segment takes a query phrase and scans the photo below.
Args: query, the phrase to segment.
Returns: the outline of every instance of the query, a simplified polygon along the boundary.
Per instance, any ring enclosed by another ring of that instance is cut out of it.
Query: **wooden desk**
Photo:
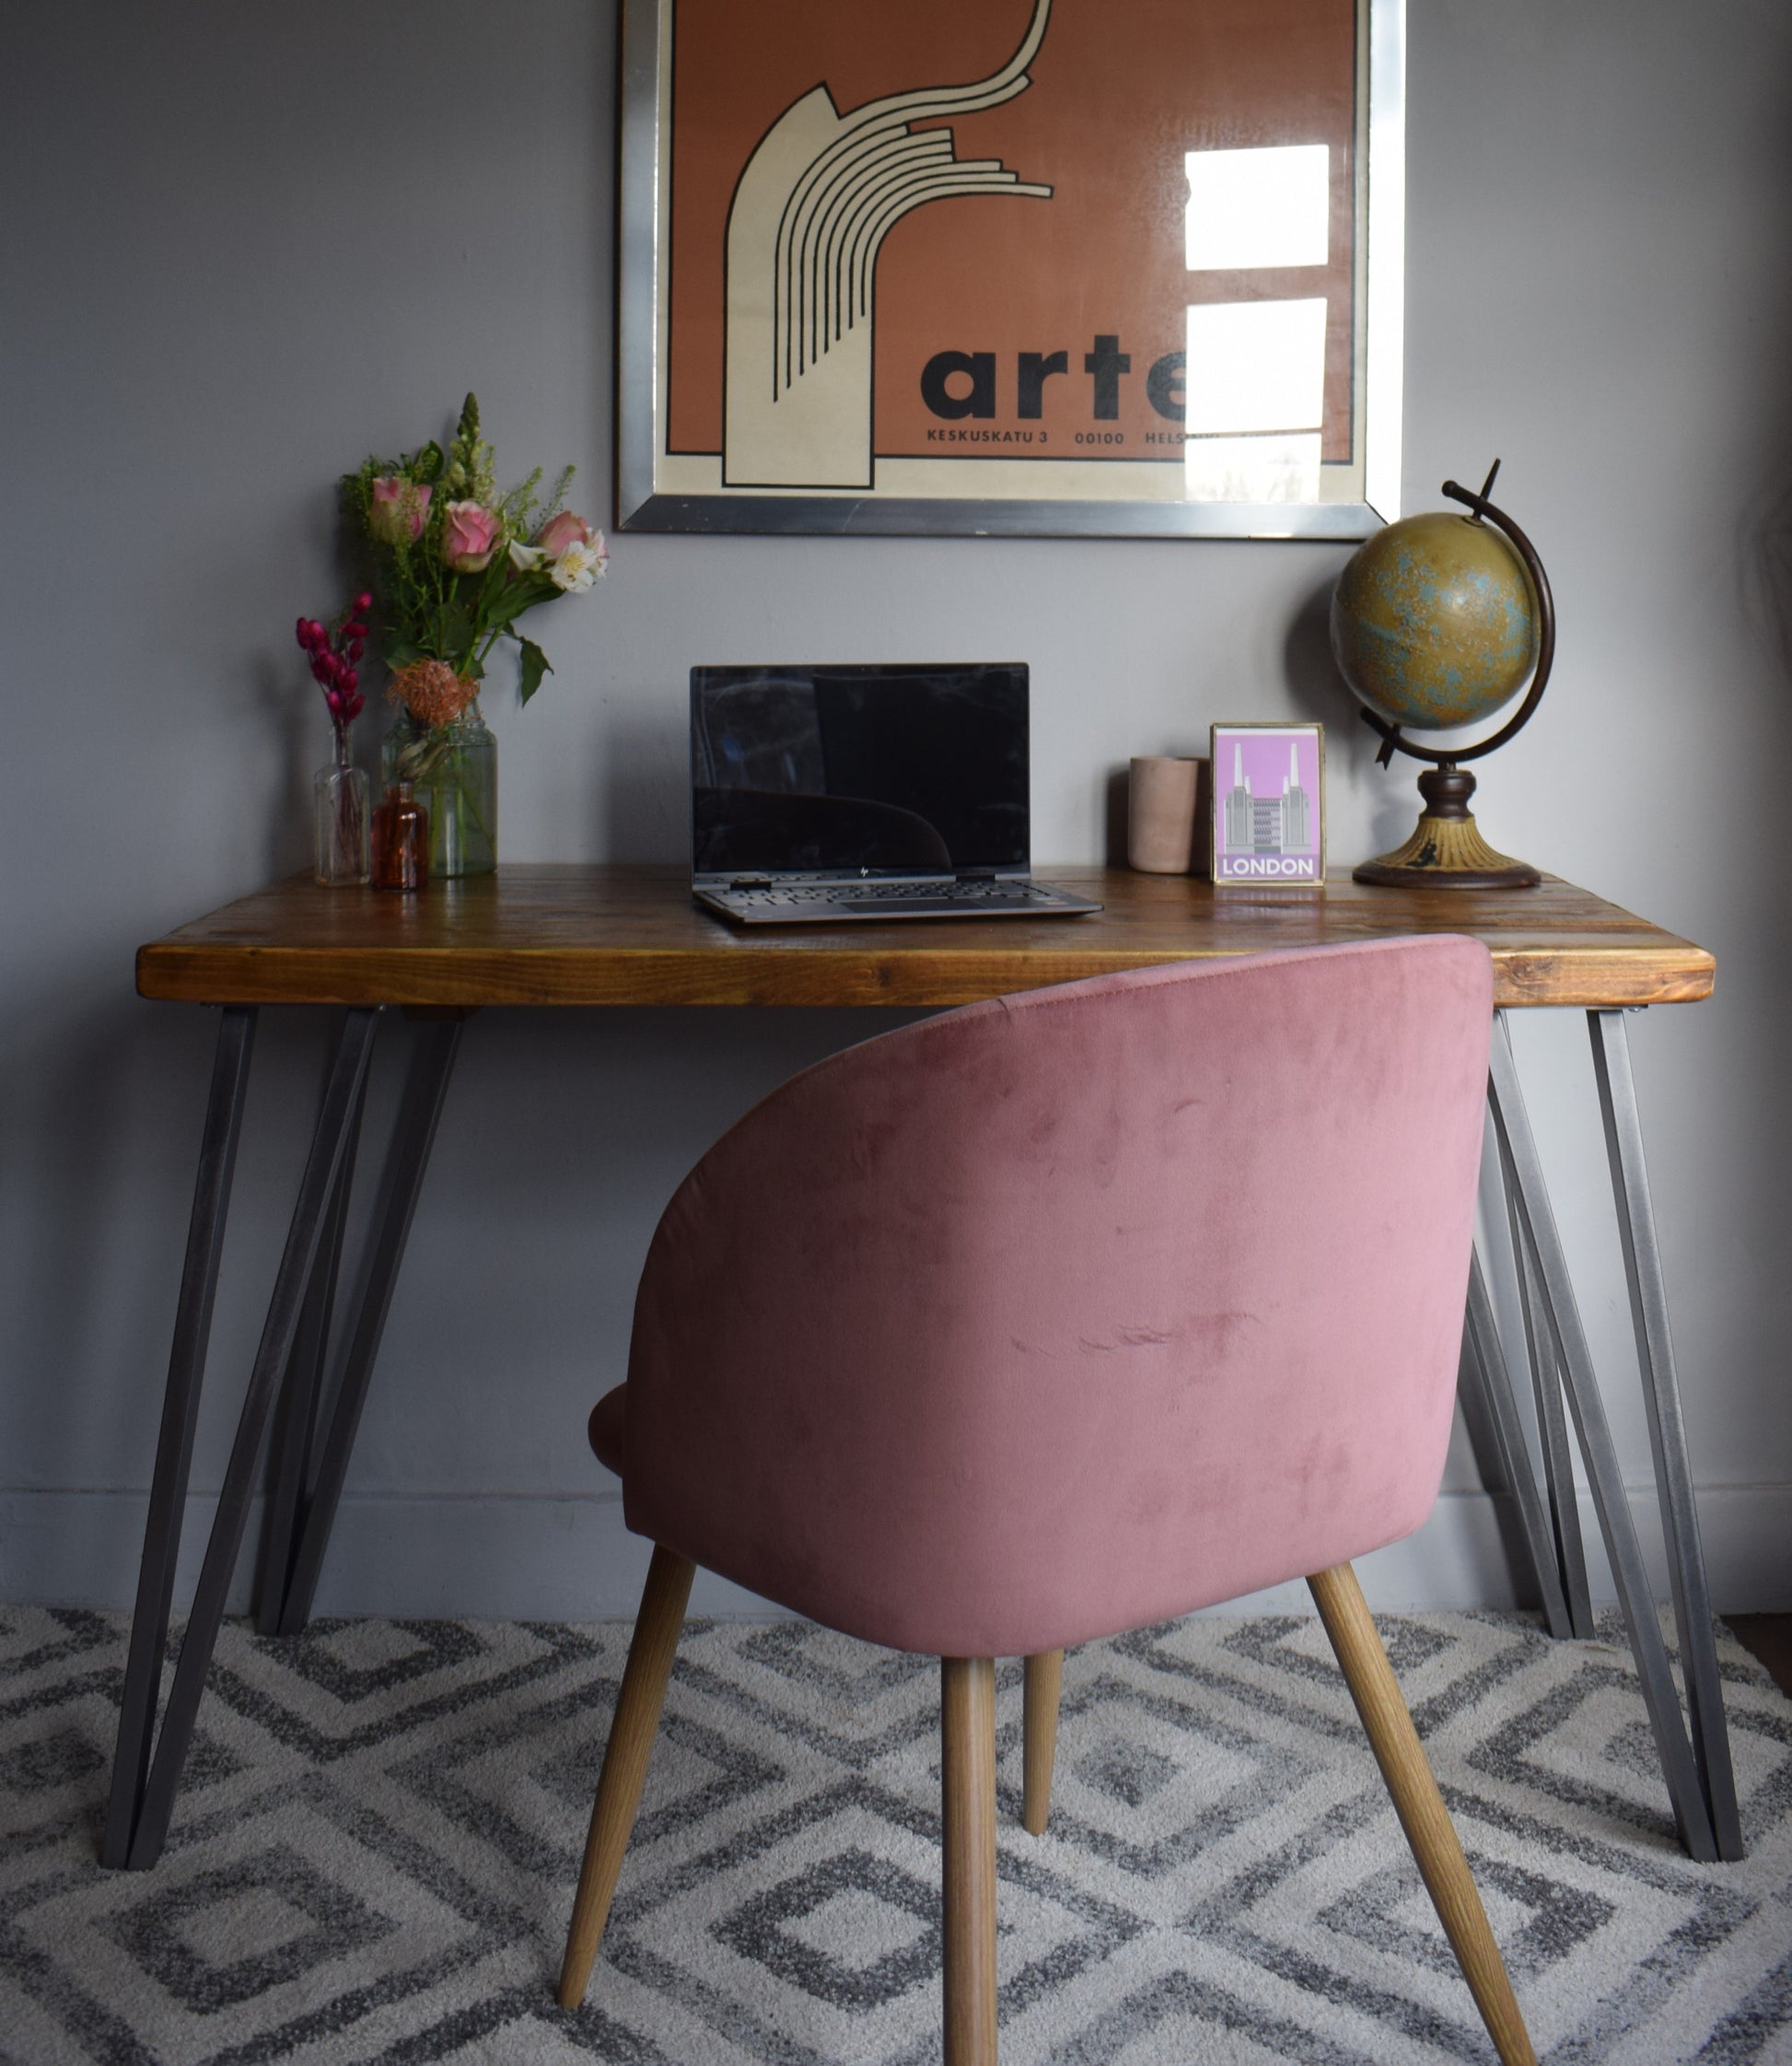
[[[1707,951],[1554,878],[1537,889],[1473,894],[1373,889],[1338,879],[1320,890],[1226,888],[1187,877],[1142,876],[1124,870],[1041,870],[1042,878],[1105,904],[1097,916],[735,929],[692,905],[684,872],[668,870],[527,865],[408,898],[371,892],[320,891],[302,878],[250,895],[140,950],[137,988],[147,998],[221,1004],[332,1004],[348,1006],[865,1005],[937,1007],[1156,963],[1423,932],[1470,931],[1494,953],[1497,1005],[1611,1008],[1696,1000],[1711,994],[1716,963]]]
[[[1494,954],[1497,1011],[1488,1088],[1519,1271],[1526,1353],[1507,1357],[1477,1257],[1466,1320],[1463,1402],[1489,1490],[1505,1495],[1553,1634],[1592,1632],[1567,1428],[1578,1437],[1682,1842],[1696,1858],[1742,1856],[1705,1582],[1623,1017],[1628,1009],[1703,999],[1716,977],[1707,951],[1563,881],[1507,893],[1401,892],[1332,881],[1321,889],[1234,888],[1120,870],[1043,871],[1106,905],[1095,917],[927,921],[739,931],[693,907],[681,870],[531,865],[408,898],[291,881],[242,899],[140,950],[137,988],[147,998],[223,1007],[147,1521],[102,1860],[142,1869],[160,1855],[271,1419],[277,1428],[258,1619],[263,1633],[292,1633],[306,1623],[464,1020],[480,1008],[766,1005],[942,1007],[1128,968],[1421,932],[1469,932]],[[267,1004],[346,1007],[155,1755],[151,1744],[197,1406],[257,1011]],[[1543,1005],[1587,1010],[1686,1668],[1691,1732],[1677,1696],[1504,1024],[1505,1010]],[[375,1023],[394,1006],[421,1020],[375,1219],[372,1262],[327,1411],[321,1402],[347,1197]],[[1521,1387],[1534,1399],[1534,1434],[1518,1408]]]

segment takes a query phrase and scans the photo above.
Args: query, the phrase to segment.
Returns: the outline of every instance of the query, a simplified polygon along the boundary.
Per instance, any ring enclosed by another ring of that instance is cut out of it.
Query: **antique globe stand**
[[[1410,743],[1395,725],[1365,706],[1360,715],[1383,739],[1378,765],[1388,766],[1396,750],[1433,765],[1416,777],[1425,808],[1413,835],[1402,846],[1353,870],[1356,881],[1372,885],[1478,890],[1536,886],[1542,880],[1539,869],[1494,850],[1482,836],[1468,806],[1477,781],[1460,764],[1484,756],[1510,740],[1530,718],[1541,700],[1553,662],[1554,624],[1552,590],[1539,556],[1519,526],[1487,499],[1500,465],[1496,460],[1479,495],[1446,480],[1441,493],[1471,509],[1472,522],[1491,521],[1508,540],[1528,569],[1538,601],[1539,657],[1524,702],[1510,720],[1489,739],[1464,749],[1446,753]]]

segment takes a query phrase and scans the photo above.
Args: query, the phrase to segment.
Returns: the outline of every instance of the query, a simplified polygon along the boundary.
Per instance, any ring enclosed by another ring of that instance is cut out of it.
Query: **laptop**
[[[1030,880],[1029,671],[1024,662],[936,665],[711,666],[692,669],[692,892],[697,904],[741,926],[913,918],[1076,916],[1101,906]]]

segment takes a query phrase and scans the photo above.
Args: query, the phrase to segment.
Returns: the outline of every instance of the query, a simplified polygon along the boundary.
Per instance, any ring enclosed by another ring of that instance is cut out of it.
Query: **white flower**
[[[599,537],[588,544],[576,539],[566,544],[549,568],[550,578],[564,593],[584,592],[592,587],[596,578],[604,573],[606,555]]]
[[[519,574],[531,572],[538,568],[544,555],[540,547],[528,545],[513,539],[508,543],[507,549],[509,562],[513,569]]]

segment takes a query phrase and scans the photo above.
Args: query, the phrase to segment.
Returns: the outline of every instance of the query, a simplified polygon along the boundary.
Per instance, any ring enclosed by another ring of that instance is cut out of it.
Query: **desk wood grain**
[[[1484,940],[1495,959],[1496,1000],[1503,1006],[1614,1006],[1696,1001],[1712,992],[1716,962],[1706,951],[1553,877],[1537,889],[1477,893],[1378,889],[1338,879],[1319,889],[1223,889],[1194,878],[1138,875],[1125,870],[1041,870],[1041,877],[1104,903],[1095,917],[932,921],[738,930],[695,908],[679,870],[527,864],[462,883],[435,883],[420,897],[319,887],[304,877],[276,883],[141,948],[136,986],[145,998],[218,1004],[483,1006],[946,1006],[1100,974],[1173,962],[1417,933],[1464,932]]]

